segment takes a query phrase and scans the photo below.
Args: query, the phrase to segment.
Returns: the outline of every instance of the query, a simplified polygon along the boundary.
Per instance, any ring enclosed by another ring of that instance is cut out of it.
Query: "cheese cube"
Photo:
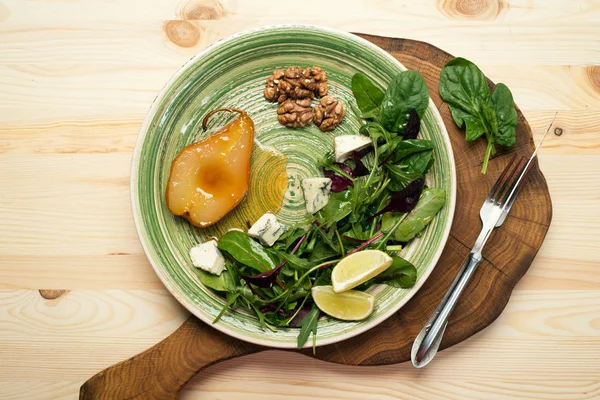
[[[331,189],[332,182],[330,178],[307,178],[302,180],[302,184],[307,210],[310,214],[314,214],[326,206],[328,202]]]
[[[341,135],[334,138],[335,158],[337,162],[343,162],[351,155],[353,151],[359,151],[373,144],[370,137],[359,135]]]
[[[281,225],[274,214],[267,212],[256,221],[248,231],[248,235],[260,241],[264,246],[271,247],[285,231],[285,226]]]
[[[215,240],[211,240],[198,245],[190,249],[189,254],[194,266],[212,274],[219,275],[226,269],[225,264],[225,259],[217,247],[217,243]]]

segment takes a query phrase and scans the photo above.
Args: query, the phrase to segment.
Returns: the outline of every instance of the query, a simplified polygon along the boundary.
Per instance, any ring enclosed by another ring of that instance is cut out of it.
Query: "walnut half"
[[[303,68],[295,66],[290,66],[285,71],[281,70],[276,70],[267,78],[266,85],[264,92],[265,97],[268,101],[281,103],[288,99],[299,99],[319,97],[325,96],[328,92],[327,77],[326,73],[320,68],[315,66],[311,67]]]
[[[264,95],[267,100],[273,102],[278,101],[281,94],[279,88],[279,82],[284,76],[284,70],[275,70],[272,75],[267,78],[266,82],[266,86],[264,91]]]
[[[331,131],[342,121],[345,115],[345,108],[343,104],[335,99],[333,96],[327,95],[321,99],[319,104],[314,109],[314,123],[318,126],[321,131]]]
[[[278,121],[283,125],[294,128],[307,126],[312,122],[313,114],[311,107],[311,98],[305,98],[303,99],[288,99],[282,102],[277,110],[278,116]]]

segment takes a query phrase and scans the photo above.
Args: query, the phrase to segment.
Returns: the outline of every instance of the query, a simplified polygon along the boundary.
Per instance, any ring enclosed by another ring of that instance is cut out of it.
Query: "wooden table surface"
[[[382,367],[352,367],[333,365],[292,354],[273,351],[224,362],[201,373],[183,392],[182,399],[298,399],[487,398],[572,399],[600,398],[600,2],[596,0],[530,0],[318,1],[290,2],[227,0],[144,1],[122,0],[72,1],[56,0],[34,1],[1,0],[0,5],[0,275],[0,399],[76,398],[81,384],[98,371],[148,348],[175,330],[189,315],[160,284],[138,242],[130,211],[129,189],[130,161],[138,130],[149,106],[165,82],[189,58],[216,40],[238,31],[267,24],[303,22],[326,25],[343,30],[422,40],[476,62],[492,80],[509,84],[538,141],[557,110],[562,136],[551,135],[541,148],[540,163],[549,185],[554,207],[553,222],[545,242],[528,273],[518,285],[504,313],[492,326],[465,342],[441,353],[424,371],[407,364]]]

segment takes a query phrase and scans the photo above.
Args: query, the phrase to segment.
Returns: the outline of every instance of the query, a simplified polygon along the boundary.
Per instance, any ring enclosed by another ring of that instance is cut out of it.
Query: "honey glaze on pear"
[[[250,182],[250,166],[254,137],[254,123],[244,110],[230,108],[222,108],[210,112],[203,120],[203,129],[206,130],[208,119],[218,111],[236,112],[241,115],[204,140],[186,146],[173,161],[167,185],[166,196],[167,207],[173,214],[184,217],[192,224],[199,227],[207,227],[217,222],[243,200],[248,190]]]

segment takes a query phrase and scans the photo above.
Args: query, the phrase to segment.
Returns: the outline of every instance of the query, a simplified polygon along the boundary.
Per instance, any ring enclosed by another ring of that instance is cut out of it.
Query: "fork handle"
[[[438,351],[440,344],[450,316],[461,295],[469,282],[482,259],[480,252],[475,253],[471,252],[464,263],[442,300],[426,323],[424,327],[420,332],[414,342],[411,353],[412,362],[415,367],[420,368],[428,364]]]

